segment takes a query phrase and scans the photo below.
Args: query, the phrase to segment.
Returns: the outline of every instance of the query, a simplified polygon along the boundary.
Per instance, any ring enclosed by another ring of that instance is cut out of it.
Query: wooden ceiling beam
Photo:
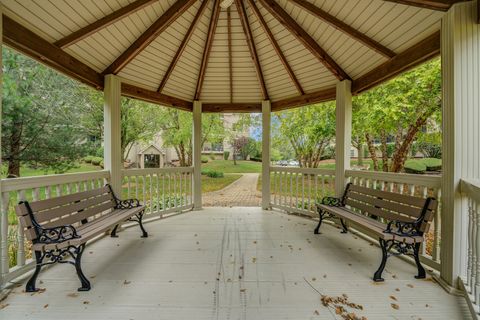
[[[202,103],[202,112],[211,113],[257,113],[262,111],[262,107],[261,103]]]
[[[201,64],[194,97],[194,100],[199,100],[201,95],[204,79],[207,67],[211,49],[220,13],[220,9],[219,0],[213,0],[213,5],[212,14],[209,27]]]
[[[13,20],[7,16],[3,15],[3,40],[5,44],[22,53],[68,76],[88,85],[98,89],[103,88],[103,77],[93,69],[83,63],[62,50],[57,46],[52,44]]]
[[[391,58],[397,55],[393,51],[354,28],[333,16],[328,13],[310,2],[305,0],[292,0],[293,3],[306,10],[318,18],[327,23],[331,26],[343,32],[373,50],[387,58]]]
[[[395,57],[375,68],[366,74],[353,81],[352,86],[352,93],[356,94],[369,89],[386,81],[440,54],[440,31],[439,31],[400,53]]]
[[[231,19],[231,9],[229,6],[227,9],[227,22],[228,50],[229,70],[230,101],[230,103],[233,103],[233,65],[232,46],[232,35],[231,28],[232,30]]]
[[[419,7],[433,10],[446,11],[454,4],[460,2],[465,2],[465,0],[384,0],[384,1],[397,3],[406,5]]]
[[[287,60],[276,40],[274,36],[260,12],[258,8],[253,0],[248,0],[251,8],[257,18],[270,41],[276,52],[280,60],[281,61],[300,95],[305,94],[303,89]]]
[[[349,75],[328,55],[326,51],[322,49],[318,43],[288,14],[281,6],[277,4],[275,0],[259,0],[266,9],[285,27],[321,62],[325,65],[325,67],[333,73],[337,79],[342,80],[350,79]]]
[[[125,96],[164,106],[173,107],[181,110],[188,111],[193,111],[193,103],[189,101],[184,100],[150,90],[139,87],[125,83],[121,83],[121,89],[122,95]]]
[[[335,100],[336,96],[336,89],[335,87],[329,88],[318,91],[300,96],[285,99],[272,102],[271,109],[272,107],[272,111],[280,111],[292,108],[299,107],[316,103],[324,102],[328,101]]]
[[[208,2],[207,0],[202,2],[202,3],[189,28],[176,53],[165,74],[163,77],[161,82],[156,92],[161,92],[164,88],[167,82],[185,49],[187,46],[188,42],[191,38],[191,37],[200,18],[204,12],[207,6]]]
[[[257,51],[255,45],[246,10],[243,0],[235,0],[235,2],[240,19],[244,33],[245,34],[250,53],[251,58],[255,66],[257,76],[260,86],[263,100],[269,100],[268,92],[266,87],[264,78]]]
[[[107,27],[112,24],[135,12],[144,8],[157,1],[158,0],[138,0],[125,6],[98,20],[74,32],[55,42],[54,44],[62,49],[72,45],[100,30]]]
[[[164,12],[162,16],[157,19],[140,37],[131,44],[129,48],[120,55],[110,66],[106,68],[103,74],[117,74],[132,60],[152,42],[180,16],[194,4],[198,0],[178,0]]]

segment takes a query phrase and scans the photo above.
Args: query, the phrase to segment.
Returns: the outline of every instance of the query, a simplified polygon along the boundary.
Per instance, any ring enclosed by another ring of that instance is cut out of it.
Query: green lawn
[[[332,163],[320,163],[319,168],[324,169],[335,169],[335,164],[334,162]],[[373,171],[373,161],[370,159],[364,159],[363,161],[363,165],[367,165],[368,164],[370,166],[368,170]],[[351,166],[353,166],[357,165],[357,160],[355,159],[353,160],[351,160]],[[383,163],[380,159],[378,162],[379,167],[381,168]]]
[[[237,165],[234,165],[233,160],[209,160],[209,163],[202,163],[202,169],[208,169],[218,171],[225,173],[261,173],[262,164],[261,162],[247,161],[237,161]]]
[[[20,177],[40,176],[42,175],[51,174],[55,174],[55,172],[50,170],[46,172],[43,170],[36,169],[25,166],[20,167]],[[95,165],[85,163],[81,163],[76,167],[71,169],[64,173],[73,173],[82,172],[97,171],[102,170],[102,168],[98,166],[93,166]],[[4,164],[1,171],[2,175],[1,178],[5,178],[6,176],[5,174],[7,170],[5,165]]]

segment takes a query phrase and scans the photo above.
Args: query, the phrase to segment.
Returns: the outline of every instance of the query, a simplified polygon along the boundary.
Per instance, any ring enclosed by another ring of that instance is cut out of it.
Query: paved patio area
[[[105,238],[89,246],[85,254],[84,268],[93,285],[91,292],[77,292],[78,282],[72,266],[60,265],[43,272],[39,278],[44,292],[33,294],[22,293],[23,287],[17,287],[6,300],[1,302],[0,319],[19,319],[142,319],[245,319],[251,320],[286,319],[342,319],[335,312],[335,308],[327,308],[321,304],[321,294],[331,297],[346,295],[349,301],[362,306],[362,310],[347,309],[370,320],[401,319],[470,319],[464,298],[449,295],[430,278],[423,280],[414,280],[415,267],[395,258],[390,259],[385,274],[386,283],[375,284],[370,279],[379,262],[380,252],[378,248],[352,234],[340,234],[339,230],[329,225],[323,226],[321,235],[313,235],[314,221],[273,211],[263,211],[258,208],[209,208],[201,211],[188,213],[146,224],[151,237],[141,240],[138,228],[130,228],[120,233],[117,239]]]
[[[257,186],[259,175],[258,173],[245,173],[242,177],[237,180],[223,189],[213,192],[203,194],[202,197],[203,206],[208,207],[258,207],[261,203],[261,192],[257,190]]]

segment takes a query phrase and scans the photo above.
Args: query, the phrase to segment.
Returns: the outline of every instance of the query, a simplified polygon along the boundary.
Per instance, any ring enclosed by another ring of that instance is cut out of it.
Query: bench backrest
[[[78,225],[87,223],[102,214],[110,211],[114,208],[116,204],[114,196],[109,185],[101,188],[71,194],[33,202],[21,202],[16,207],[16,214],[28,240],[35,240],[37,236],[34,223],[31,218],[33,217],[36,223],[44,228],[61,226],[66,225]]]
[[[420,231],[424,233],[428,231],[429,226],[434,217],[434,214],[437,209],[437,200],[433,198],[425,198],[384,191],[374,189],[355,185],[349,184],[345,192],[343,200],[345,205],[360,210],[362,213],[383,218],[389,221],[395,220],[412,221],[422,218],[420,225]]]

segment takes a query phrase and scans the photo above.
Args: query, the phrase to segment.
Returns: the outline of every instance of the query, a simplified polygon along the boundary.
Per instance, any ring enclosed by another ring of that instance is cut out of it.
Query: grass
[[[319,167],[317,168],[324,169],[335,169],[335,164],[334,162],[332,163],[320,163]],[[363,165],[369,165],[369,170],[372,171],[374,170],[373,165],[373,161],[370,159],[364,159],[363,161]],[[351,160],[351,166],[355,166],[358,165],[357,160],[355,159],[353,160]],[[383,163],[379,158],[378,164],[380,169],[382,167]]]
[[[46,171],[44,170],[31,168],[26,166],[22,166],[20,169],[20,177],[26,177],[35,176],[48,175],[55,174],[55,172],[51,170]],[[78,166],[67,171],[64,173],[76,173],[81,172],[98,171],[103,169],[99,166],[95,166],[91,164],[84,163],[80,163]],[[7,168],[4,164],[1,171],[2,175],[2,179],[6,177]]]
[[[217,191],[222,189],[229,185],[240,178],[243,175],[239,174],[227,174],[223,176],[225,177],[219,178],[213,178],[206,176],[202,175],[202,193]]]
[[[209,160],[209,163],[202,163],[202,169],[209,169],[217,171],[220,171],[224,173],[260,173],[262,168],[262,162],[246,161],[242,161],[244,160],[237,161],[237,165],[234,165],[233,160]]]

